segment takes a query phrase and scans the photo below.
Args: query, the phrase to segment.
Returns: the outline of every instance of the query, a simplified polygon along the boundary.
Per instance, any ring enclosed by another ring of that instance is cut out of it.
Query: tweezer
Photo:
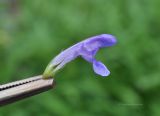
[[[0,86],[0,106],[3,106],[26,98],[43,92],[53,88],[55,84],[54,80],[53,78],[45,79],[42,78],[42,75],[40,75],[38,76],[32,77],[25,79],[9,83],[1,85]]]

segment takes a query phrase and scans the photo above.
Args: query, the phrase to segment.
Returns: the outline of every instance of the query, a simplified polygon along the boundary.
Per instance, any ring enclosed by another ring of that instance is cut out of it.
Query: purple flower
[[[63,51],[52,60],[51,62],[47,67],[44,73],[44,77],[48,77],[53,75],[67,63],[71,61],[77,57],[80,56],[87,61],[91,63],[92,63],[94,72],[102,76],[107,76],[111,73],[110,72],[105,65],[101,62],[96,60],[95,57],[96,54],[99,49],[105,47],[114,46],[112,45],[116,44],[116,38],[113,36],[109,34],[102,34],[100,35],[94,36],[89,38],[74,45]]]

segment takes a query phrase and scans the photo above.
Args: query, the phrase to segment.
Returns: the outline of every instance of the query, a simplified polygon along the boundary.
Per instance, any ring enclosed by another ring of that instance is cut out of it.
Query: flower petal
[[[111,73],[110,72],[107,68],[102,62],[94,60],[93,65],[94,72],[102,76],[107,76]]]
[[[117,42],[116,38],[112,35],[110,34],[103,34],[95,36],[89,38],[86,40],[85,41],[87,47],[91,49],[99,48],[112,46],[116,44]]]

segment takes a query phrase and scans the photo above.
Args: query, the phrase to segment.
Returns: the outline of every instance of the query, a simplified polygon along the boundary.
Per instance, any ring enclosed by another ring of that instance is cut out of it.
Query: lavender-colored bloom
[[[44,77],[47,77],[53,75],[67,63],[79,56],[80,56],[87,61],[91,63],[92,63],[94,72],[102,76],[107,76],[111,73],[110,72],[105,65],[101,62],[96,60],[95,57],[96,54],[99,49],[105,47],[114,46],[112,45],[116,44],[116,38],[113,36],[109,34],[103,34],[95,36],[94,36],[87,39],[78,43],[63,51],[51,61],[51,62],[47,67],[44,73]]]

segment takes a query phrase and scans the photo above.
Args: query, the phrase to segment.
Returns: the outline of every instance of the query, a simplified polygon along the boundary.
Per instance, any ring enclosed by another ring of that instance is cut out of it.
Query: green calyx
[[[54,67],[52,65],[48,65],[45,70],[43,74],[43,78],[45,79],[53,77],[55,73],[54,71]]]

